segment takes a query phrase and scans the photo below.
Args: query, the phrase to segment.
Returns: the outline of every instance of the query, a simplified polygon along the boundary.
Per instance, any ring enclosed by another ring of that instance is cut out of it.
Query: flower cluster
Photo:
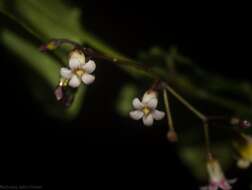
[[[203,124],[206,142],[205,142],[208,158],[206,164],[209,177],[209,185],[201,188],[203,190],[216,190],[219,188],[223,190],[228,190],[232,189],[231,184],[237,180],[227,180],[220,165],[219,161],[211,156],[210,143],[208,130],[209,118],[194,107],[165,82],[157,79],[154,83],[144,94],[141,99],[135,97],[132,102],[133,110],[129,112],[129,116],[134,120],[141,120],[145,126],[151,126],[154,124],[154,120],[162,120],[166,115],[169,129],[166,137],[171,142],[177,142],[177,134],[174,127],[168,97],[168,92],[178,100],[200,119],[203,121]],[[86,85],[90,85],[95,81],[95,77],[93,74],[96,68],[96,64],[94,60],[97,58],[102,58],[106,60],[110,60],[111,62],[118,63],[120,60],[116,58],[107,57],[96,52],[89,48],[83,48],[78,44],[69,40],[61,39],[52,40],[46,44],[39,47],[41,51],[53,50],[65,43],[73,45],[74,49],[69,52],[68,66],[60,68],[60,79],[57,87],[54,92],[57,100],[62,102],[66,105],[71,105],[74,93],[82,83]],[[240,157],[237,164],[240,168],[247,168],[252,162],[252,136],[241,134],[242,140],[241,142],[235,144],[235,145]],[[228,117],[228,123],[235,127],[237,129],[243,129],[251,127],[251,123],[247,120],[243,120],[238,117],[234,117],[232,118]],[[159,100],[158,99],[158,90],[163,90],[165,112],[161,111],[157,109]],[[120,61],[125,63],[125,59]],[[225,122],[227,122],[227,118],[225,117]]]

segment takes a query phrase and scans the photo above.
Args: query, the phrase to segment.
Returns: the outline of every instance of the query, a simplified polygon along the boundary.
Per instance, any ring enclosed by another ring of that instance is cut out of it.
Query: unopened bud
[[[57,86],[54,92],[55,98],[56,96],[57,101],[61,101],[64,97],[64,90],[62,86]]]
[[[230,124],[233,125],[238,125],[240,122],[240,118],[236,117],[232,117],[230,120]]]
[[[171,142],[177,142],[178,140],[177,134],[176,131],[172,130],[169,130],[167,133],[166,138]]]
[[[40,49],[40,51],[44,52],[49,50],[53,50],[59,47],[62,43],[60,40],[52,40],[50,41],[46,44],[41,45],[39,49]]]
[[[241,121],[239,126],[241,126],[239,127],[243,129],[250,128],[251,127],[251,123],[247,120],[243,120]]]
[[[250,128],[251,126],[251,122],[250,122],[247,120],[243,120],[237,117],[232,117],[230,121],[230,124],[234,126],[236,126],[242,129]]]
[[[157,92],[153,90],[149,90],[146,92],[145,93],[143,96],[142,101],[145,102],[149,102],[151,99],[156,98],[157,98]]]

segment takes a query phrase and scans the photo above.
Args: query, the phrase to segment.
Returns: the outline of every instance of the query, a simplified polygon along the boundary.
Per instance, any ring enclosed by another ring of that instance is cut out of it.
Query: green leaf
[[[178,89],[185,93],[201,100],[208,101],[229,110],[234,113],[238,113],[252,118],[251,108],[252,104],[252,85],[245,82],[237,82],[221,77],[217,77],[201,69],[188,58],[180,54],[176,47],[171,47],[168,51],[155,47],[146,53],[142,53],[141,59],[143,64],[151,65],[153,71],[166,80]],[[84,43],[103,53],[116,58],[124,58],[124,56],[111,48],[99,39],[88,32],[88,28],[80,22],[81,11],[79,8],[65,4],[64,0],[45,0],[41,1],[29,0],[0,0],[0,11],[17,25],[32,37],[26,39],[27,43],[36,47],[34,39],[44,42],[52,38],[67,38],[80,43]],[[55,79],[58,75],[51,68],[47,70],[44,66],[32,66],[47,82],[56,83]],[[144,73],[135,68],[125,66],[121,67],[131,75],[139,79]],[[249,103],[238,100],[233,100],[223,93],[238,92],[244,97],[249,100]],[[15,38],[11,39],[7,35],[8,40],[1,42],[14,52],[16,47]],[[22,59],[29,57],[31,53],[26,48],[17,54]],[[20,37],[20,31],[16,30],[11,30],[16,37]],[[52,59],[50,55],[35,59],[41,59],[47,61],[47,59]],[[54,56],[61,60],[61,54],[57,54]],[[6,30],[2,30],[4,38],[6,38]],[[221,89],[216,87],[216,83],[222,85]],[[5,26],[10,29],[11,26]],[[60,62],[54,61],[55,64]],[[86,18],[81,18],[85,20]],[[25,64],[26,62],[21,62]]]
[[[84,88],[80,88],[77,93],[74,101],[70,108],[65,110],[58,107],[55,99],[54,104],[48,103],[48,97],[52,97],[54,87],[57,85],[59,77],[58,74],[59,68],[59,64],[56,64],[57,60],[47,55],[40,52],[37,47],[30,42],[24,39],[13,32],[5,29],[1,33],[1,39],[2,41],[8,49],[14,52],[16,56],[20,57],[26,64],[26,68],[33,70],[34,74],[38,74],[41,78],[47,85],[50,90],[45,91],[41,90],[41,86],[37,86],[38,84],[34,79],[31,84],[31,88],[33,89],[34,93],[36,93],[40,100],[45,100],[41,102],[41,103],[49,112],[58,117],[66,119],[71,119],[75,117],[78,113],[82,104],[84,93]],[[54,112],[50,112],[51,109]],[[12,45],[15,44],[15,46]]]
[[[143,52],[139,55],[139,59],[143,62],[151,66],[153,71],[154,71],[167,80],[170,85],[174,86],[175,89],[185,94],[193,97],[198,100],[207,102],[214,105],[216,107],[222,108],[226,113],[231,114],[236,114],[247,119],[252,120],[252,85],[247,81],[242,81],[234,80],[220,76],[220,75],[207,72],[194,63],[191,59],[182,55],[181,54],[176,47],[172,47],[168,50],[165,50],[158,47],[152,47],[148,52]]]
[[[196,177],[201,180],[205,180],[209,177],[206,171],[206,159],[204,146],[184,146],[179,149],[179,153],[180,157],[185,164],[189,167],[192,172],[192,174]],[[222,142],[218,143],[216,143],[212,146],[215,153],[216,158],[220,161],[222,168],[224,171],[229,168],[230,168],[233,163],[232,158],[233,153],[230,147],[231,146],[229,146]]]
[[[38,47],[34,46],[33,44],[17,35],[13,31],[7,30],[3,30],[1,33],[1,37],[2,43],[4,43],[7,48],[13,52],[22,59],[26,61],[27,65],[32,68],[36,72],[40,73],[40,74],[50,85],[52,87],[56,86],[58,81],[58,76],[57,74],[59,69],[59,65],[55,64],[58,62],[56,60],[38,51]]]
[[[115,51],[111,48],[86,31],[85,26],[81,24],[80,20],[81,12],[79,8],[69,6],[62,0],[45,0],[41,1],[27,0],[26,1],[20,0],[12,0],[10,4],[8,0],[2,0],[0,4],[0,11],[15,20],[25,28],[36,36],[44,41],[54,38],[66,38],[81,43],[85,43],[91,46],[104,53],[117,57],[122,57],[122,55]]]
[[[128,84],[123,87],[122,88],[119,94],[118,98],[116,102],[116,109],[119,114],[123,116],[128,116],[129,113],[132,109],[132,102],[133,98],[137,97],[139,95],[138,90],[136,85],[132,84]]]
[[[90,43],[96,45],[98,48],[103,49],[103,52],[114,52],[109,48],[108,48],[86,32],[80,22],[80,10],[64,4],[64,2],[60,0],[50,1],[52,0],[37,1],[29,0],[25,1],[19,0],[10,1],[0,1],[0,11],[10,19],[6,22],[12,21],[10,25],[14,25],[18,26],[18,30],[22,30],[21,34],[25,32],[25,36],[30,36],[30,38],[24,38],[17,29],[13,30],[11,26],[7,25],[7,29],[3,29],[1,32],[1,40],[3,44],[19,58],[26,68],[29,67],[34,73],[38,73],[42,80],[47,84],[51,91],[45,90],[38,90],[37,83],[33,82],[29,82],[33,93],[45,108],[49,114],[63,118],[74,118],[78,113],[81,107],[83,100],[85,89],[81,88],[77,93],[72,106],[66,110],[60,107],[50,100],[49,101],[51,94],[45,94],[48,93],[53,93],[53,88],[57,85],[59,78],[59,67],[62,63],[58,61],[61,59],[62,53],[55,54],[57,59],[48,54],[42,54],[38,49],[36,42],[32,40],[37,39],[40,41],[46,41],[52,38],[67,38],[82,43]],[[65,17],[62,19],[62,14]]]
[[[63,54],[57,50],[53,58],[50,54],[44,55],[39,52],[36,46],[38,46],[37,41],[46,41],[53,38],[66,38],[81,43],[87,44],[99,51],[112,57],[119,58],[127,58],[117,52],[89,33],[87,31],[85,27],[80,21],[81,11],[80,9],[66,4],[63,0],[53,0],[55,1],[47,0],[40,1],[28,0],[25,1],[21,0],[2,0],[0,3],[0,10],[11,22],[10,27],[7,23],[7,29],[1,31],[2,41],[3,44],[23,60],[21,63],[27,65],[40,75],[48,84],[51,88],[55,87],[58,81],[58,75],[59,65],[63,63],[58,60],[62,60]],[[35,88],[34,92],[36,96],[49,111],[47,112],[53,115],[64,115],[64,117],[74,117],[80,109],[80,103],[77,106],[76,102],[83,102],[83,95],[84,91],[82,90],[77,94],[73,106],[63,114],[59,109],[55,109],[55,105],[45,97],[37,93]],[[142,72],[133,68],[125,66],[121,67],[133,76],[142,76]],[[22,38],[19,30],[25,33],[26,39]],[[18,29],[11,27],[14,25],[18,26]],[[46,92],[45,89],[42,94]]]

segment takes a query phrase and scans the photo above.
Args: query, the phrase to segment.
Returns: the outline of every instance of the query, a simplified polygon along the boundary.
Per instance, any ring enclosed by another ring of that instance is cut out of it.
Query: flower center
[[[83,69],[78,68],[78,70],[77,68],[74,72],[78,77],[82,77],[82,76],[86,71]]]
[[[144,114],[144,115],[148,115],[149,114],[151,110],[147,107],[144,107],[142,110]]]

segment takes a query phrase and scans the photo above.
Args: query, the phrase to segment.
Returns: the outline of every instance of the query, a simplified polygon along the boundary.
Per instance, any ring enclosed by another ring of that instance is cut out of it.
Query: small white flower
[[[96,65],[94,61],[93,60],[89,60],[86,64],[85,59],[85,55],[81,52],[77,50],[73,50],[75,51],[71,52],[69,60],[69,65],[70,69],[66,68],[65,67],[61,68],[60,73],[62,77],[69,80],[69,86],[70,86],[74,88],[79,87],[79,86],[81,83],[82,82],[87,85],[88,85],[94,82],[95,78],[96,77],[90,74],[93,73],[96,67]]]
[[[221,167],[218,161],[218,160],[212,158],[208,160],[207,165],[207,169],[209,176],[209,181],[210,179],[209,185],[201,188],[201,190],[216,190],[220,188],[220,189],[225,190],[231,190],[232,188],[231,184],[235,183],[237,179],[227,180],[225,177]]]
[[[132,119],[137,120],[141,119],[142,118],[144,125],[149,126],[153,125],[154,119],[156,120],[160,120],[164,118],[165,114],[165,113],[156,109],[157,105],[158,105],[158,101],[156,92],[152,91],[150,91],[145,93],[141,101],[137,98],[133,99],[133,101],[132,103],[135,110],[130,112],[129,114]]]

